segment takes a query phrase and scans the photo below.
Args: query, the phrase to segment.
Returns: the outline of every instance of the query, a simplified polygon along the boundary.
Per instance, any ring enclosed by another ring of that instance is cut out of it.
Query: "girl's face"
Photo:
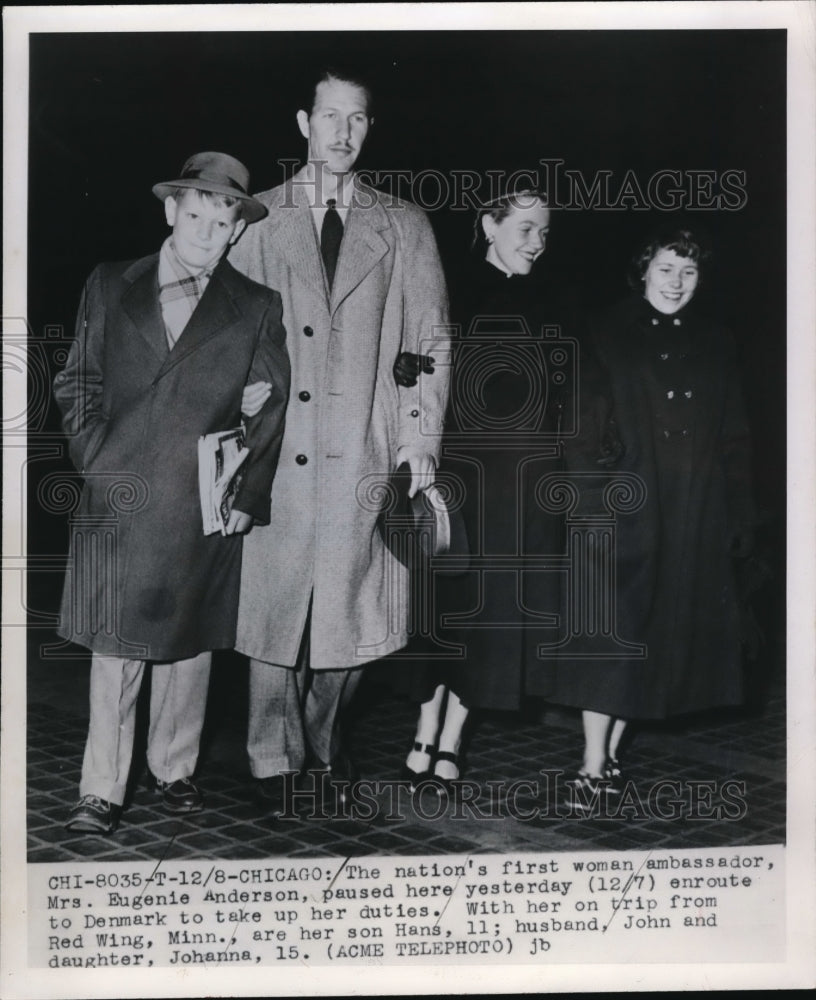
[[[664,248],[657,252],[650,262],[645,275],[644,296],[657,311],[666,314],[676,313],[690,301],[696,290],[699,278],[698,265],[688,258],[679,256],[675,251]]]
[[[536,259],[544,252],[549,228],[550,210],[537,200],[528,199],[528,204],[521,206],[512,206],[508,215],[498,222],[488,215],[483,218],[482,222],[485,234],[489,242],[486,258],[490,263],[511,274],[527,275]]]

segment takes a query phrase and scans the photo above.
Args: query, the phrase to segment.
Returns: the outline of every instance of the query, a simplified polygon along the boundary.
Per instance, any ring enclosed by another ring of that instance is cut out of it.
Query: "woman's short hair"
[[[646,273],[651,262],[660,250],[671,250],[679,256],[694,262],[702,271],[702,265],[708,262],[712,254],[701,238],[688,229],[678,228],[659,232],[643,243],[632,259],[629,267],[628,280],[631,288],[639,292],[643,290]]]
[[[528,208],[537,201],[547,208],[548,203],[546,193],[542,190],[527,185],[509,190],[498,197],[478,207],[474,225],[473,239],[471,245],[472,250],[486,246],[487,242],[483,227],[483,218],[488,217],[492,218],[494,222],[499,223],[505,219],[514,208]]]

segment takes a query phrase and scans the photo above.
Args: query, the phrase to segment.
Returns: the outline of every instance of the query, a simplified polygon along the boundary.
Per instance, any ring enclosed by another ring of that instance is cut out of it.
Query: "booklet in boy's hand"
[[[243,476],[243,464],[251,450],[245,446],[245,433],[243,426],[227,431],[213,433],[200,437],[198,442],[199,484],[204,535],[219,531],[224,535],[234,500]]]

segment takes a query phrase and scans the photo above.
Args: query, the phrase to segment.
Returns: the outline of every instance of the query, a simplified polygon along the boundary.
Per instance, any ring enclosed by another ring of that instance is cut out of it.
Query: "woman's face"
[[[525,275],[529,273],[535,261],[544,251],[549,227],[549,210],[538,200],[528,199],[528,204],[512,206],[508,215],[498,222],[488,215],[481,221],[489,244],[486,259],[495,266],[511,274]]]
[[[688,258],[679,256],[675,251],[664,248],[658,251],[650,262],[645,275],[644,296],[657,311],[666,314],[674,314],[688,304],[695,292],[698,283],[699,275],[697,264]]]

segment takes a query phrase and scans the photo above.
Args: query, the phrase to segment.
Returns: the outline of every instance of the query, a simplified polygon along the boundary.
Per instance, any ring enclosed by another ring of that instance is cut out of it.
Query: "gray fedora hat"
[[[228,154],[217,152],[204,152],[194,154],[185,163],[178,179],[153,185],[152,192],[162,201],[178,188],[190,188],[233,197],[243,201],[243,218],[249,223],[260,220],[268,214],[267,209],[249,194],[249,172],[241,162]]]

